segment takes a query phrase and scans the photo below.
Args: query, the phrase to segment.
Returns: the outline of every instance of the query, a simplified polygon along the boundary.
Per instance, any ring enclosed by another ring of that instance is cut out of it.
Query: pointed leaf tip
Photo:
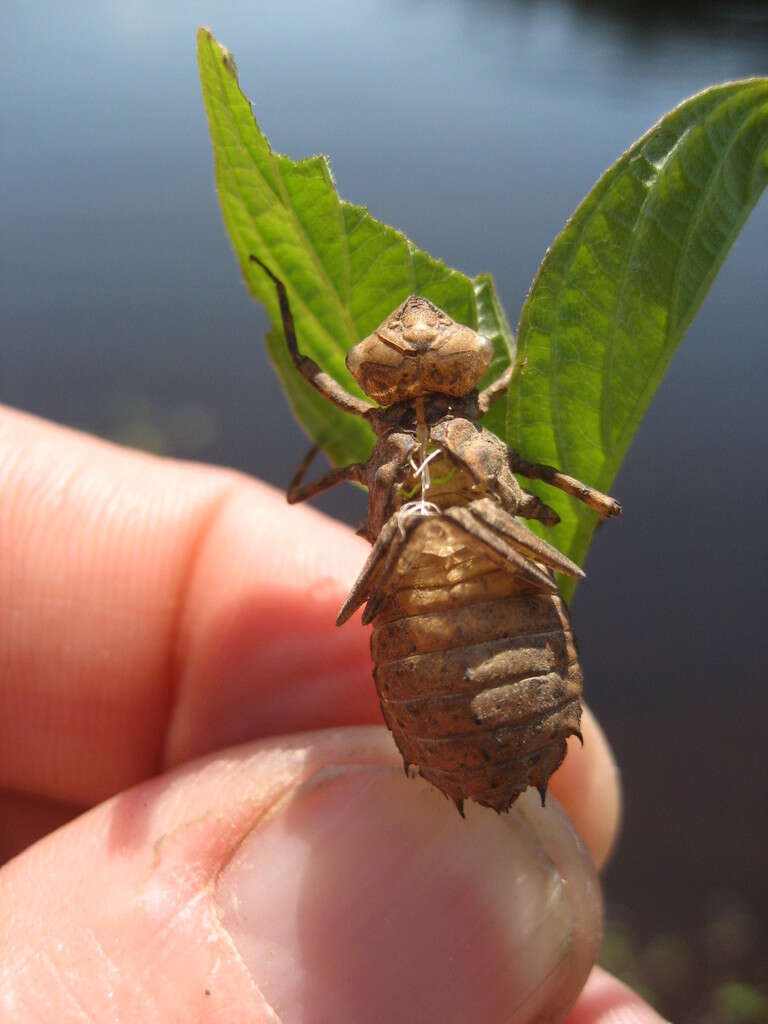
[[[602,177],[574,213],[546,255],[522,310],[518,341],[523,367],[509,388],[507,441],[528,459],[549,464],[599,490],[607,493],[669,362],[706,295],[736,236],[767,183],[763,169],[768,153],[768,79],[753,79],[714,87],[683,102],[648,131]],[[559,513],[562,522],[546,536],[577,563],[582,563],[598,520],[594,513],[540,482],[530,488]]]
[[[251,263],[251,254],[267,262],[286,286],[295,321],[299,348],[352,392],[360,393],[343,362],[349,348],[372,331],[412,292],[426,296],[457,320],[491,337],[496,352],[490,373],[499,374],[510,361],[514,342],[490,278],[474,281],[418,248],[400,232],[374,219],[366,209],[340,200],[325,156],[295,161],[272,150],[238,84],[233,56],[205,28],[198,32],[201,83],[214,150],[216,181],[224,221],[249,292],[268,309],[273,326],[266,345],[298,421],[335,464],[363,461],[375,442],[369,425],[334,408],[297,374],[286,349],[275,288]],[[503,432],[503,409],[497,419],[491,427]]]

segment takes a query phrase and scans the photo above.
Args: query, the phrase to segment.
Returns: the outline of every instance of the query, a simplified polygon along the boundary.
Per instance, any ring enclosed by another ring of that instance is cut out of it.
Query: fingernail
[[[407,780],[388,766],[328,766],[304,783],[249,834],[218,879],[218,912],[255,984],[283,1024],[313,1021],[367,1022],[521,1022],[559,1019],[581,990],[597,951],[601,919],[599,890],[592,864],[565,815],[554,805],[543,810],[527,794],[503,817],[472,804],[463,820],[439,793],[421,780]]]

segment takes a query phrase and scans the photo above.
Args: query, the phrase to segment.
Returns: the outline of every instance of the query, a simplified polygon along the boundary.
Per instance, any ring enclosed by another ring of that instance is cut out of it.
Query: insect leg
[[[326,373],[311,359],[301,355],[298,348],[294,323],[285,285],[255,254],[249,254],[250,261],[259,265],[275,284],[278,295],[286,344],[296,369],[311,385],[333,403],[344,411],[359,416],[366,416],[375,408],[372,404],[349,393],[332,377]]]
[[[362,482],[365,467],[361,464],[353,464],[333,469],[316,480],[302,485],[304,477],[311,463],[319,450],[319,445],[313,445],[302,461],[288,487],[286,496],[288,503],[292,504],[304,501],[344,481]]]
[[[478,397],[478,404],[481,414],[486,413],[492,404],[499,398],[503,396],[506,392],[513,376],[516,367],[516,363],[511,363],[500,376],[481,392]]]
[[[510,457],[510,451],[500,438],[468,421],[456,420],[439,425],[432,431],[433,438],[455,463],[471,476],[476,485],[482,490],[493,495],[506,511],[514,515],[538,519],[546,525],[555,525],[560,521],[557,513],[532,494],[521,487],[513,473],[514,465]]]
[[[514,471],[531,479],[540,479],[560,489],[588,505],[603,517],[611,517],[621,515],[621,505],[612,498],[549,466],[530,462],[524,459],[516,452],[509,450],[509,462]]]
[[[536,496],[530,492],[523,489],[523,497],[518,506],[518,514],[524,518],[532,519],[536,519],[548,526],[553,526],[560,522],[560,517],[553,509],[544,503]]]
[[[300,486],[311,464],[314,460],[320,450],[320,445],[316,443],[312,445],[303,458],[289,484],[288,491],[294,490]]]

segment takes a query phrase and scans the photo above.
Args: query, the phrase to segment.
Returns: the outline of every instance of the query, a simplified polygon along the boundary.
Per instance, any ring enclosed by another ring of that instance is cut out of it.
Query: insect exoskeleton
[[[316,448],[305,458],[289,488],[288,501],[301,501],[345,479],[366,485],[369,493],[368,512],[360,531],[373,544],[372,551],[337,619],[340,626],[364,603],[363,623],[372,623],[371,649],[381,709],[409,772],[421,775],[454,801],[461,813],[467,798],[502,812],[529,786],[535,786],[544,800],[549,779],[565,757],[567,737],[580,734],[582,677],[567,608],[558,593],[554,572],[581,577],[581,568],[521,523],[523,517],[552,525],[559,520],[554,511],[520,485],[515,475],[544,480],[591,506],[601,517],[620,514],[618,502],[549,466],[529,462],[476,422],[507,389],[513,366],[482,391],[477,388],[491,361],[492,343],[420,296],[410,296],[369,336],[349,350],[346,366],[376,406],[352,395],[299,351],[287,294],[282,282],[253,255],[277,286],[287,346],[300,373],[336,406],[368,420],[379,438],[367,462],[335,469],[307,485],[302,482]]]
[[[488,368],[493,354],[491,341],[471,329],[456,323],[441,310],[424,298],[411,296],[383,322],[377,331],[353,347],[347,355],[346,365],[363,391],[383,407],[433,394],[462,397],[472,390]]]

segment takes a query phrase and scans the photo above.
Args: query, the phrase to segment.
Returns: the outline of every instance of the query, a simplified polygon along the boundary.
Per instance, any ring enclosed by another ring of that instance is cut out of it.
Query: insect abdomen
[[[564,759],[567,735],[579,734],[582,678],[566,608],[558,595],[543,591],[486,558],[481,545],[457,541],[447,553],[444,540],[441,551],[423,549],[391,586],[373,621],[371,647],[381,708],[405,761],[460,805],[468,798],[503,812],[527,786],[536,786],[543,795],[551,775]]]

